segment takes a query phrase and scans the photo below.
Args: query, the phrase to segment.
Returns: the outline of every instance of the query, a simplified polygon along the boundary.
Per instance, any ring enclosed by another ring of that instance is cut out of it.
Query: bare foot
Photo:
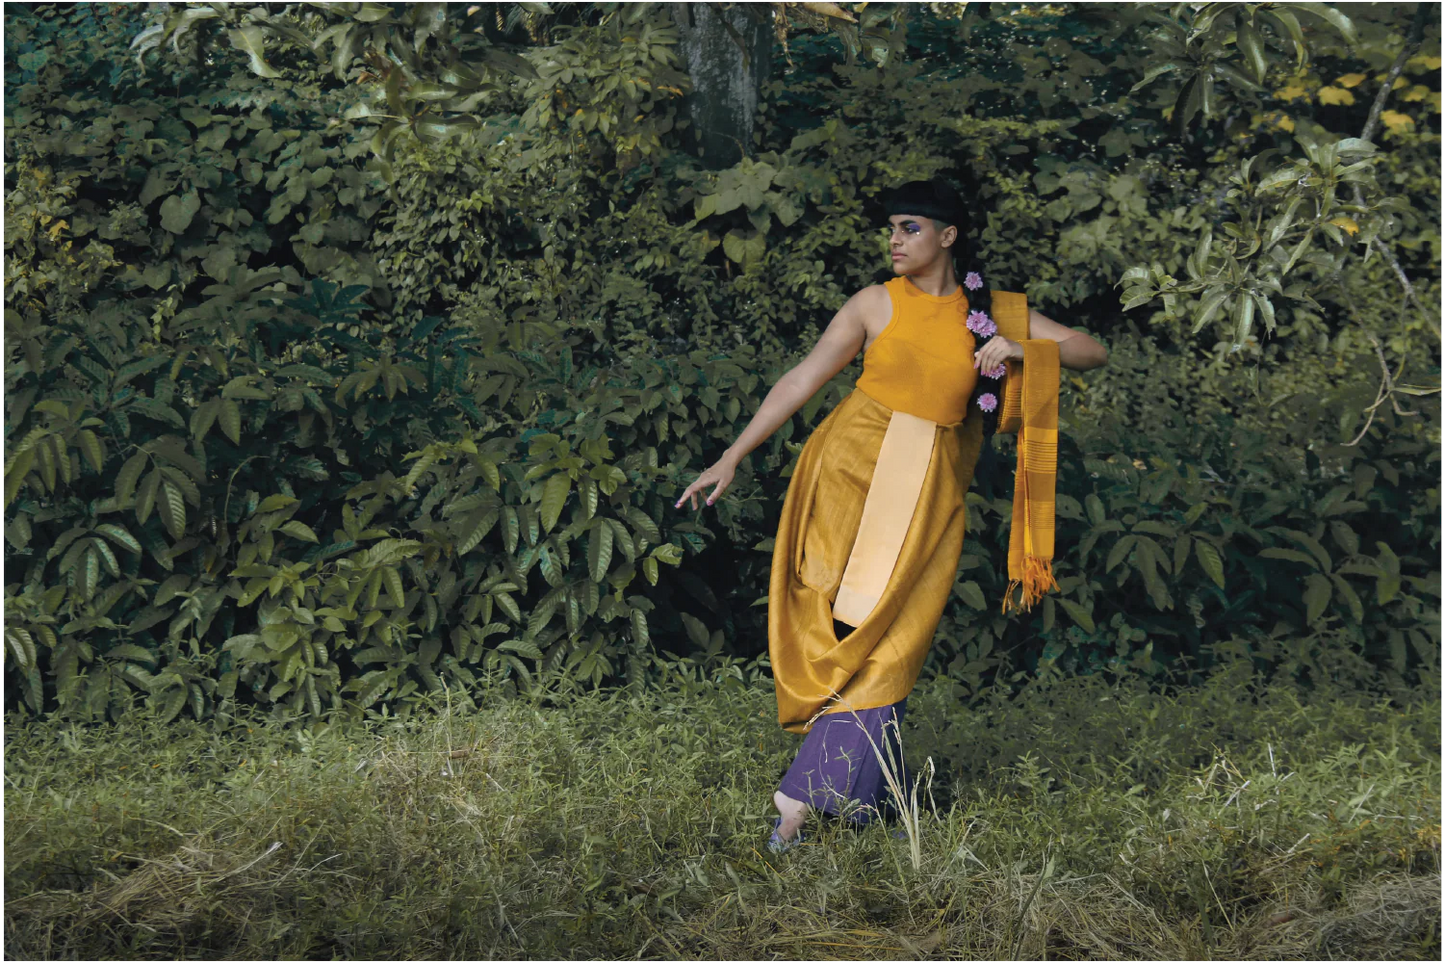
[[[774,795],[774,804],[781,817],[781,822],[776,831],[779,837],[785,842],[791,840],[800,830],[811,807],[805,802],[795,799],[777,791]]]

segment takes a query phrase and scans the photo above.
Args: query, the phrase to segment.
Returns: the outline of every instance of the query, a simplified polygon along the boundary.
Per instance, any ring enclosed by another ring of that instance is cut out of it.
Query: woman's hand
[[[1022,360],[1024,353],[1021,344],[996,334],[975,353],[973,367],[980,371],[989,371],[1008,360]]]
[[[710,505],[725,492],[734,478],[736,466],[730,459],[724,457],[701,473],[699,477],[686,489],[676,503],[674,508],[680,508],[690,497],[693,511],[698,509],[698,493],[708,485],[714,485],[713,490],[706,500],[706,504]]]

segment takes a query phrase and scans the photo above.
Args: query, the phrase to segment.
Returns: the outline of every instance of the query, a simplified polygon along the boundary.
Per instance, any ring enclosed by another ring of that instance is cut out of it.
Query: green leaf
[[[500,512],[494,507],[483,506],[468,514],[458,525],[456,530],[462,535],[456,545],[457,554],[462,555],[474,549],[497,522]]]
[[[135,512],[138,523],[144,525],[154,508],[162,477],[159,469],[153,469],[140,484],[136,494]]]
[[[241,434],[241,414],[236,401],[228,398],[219,400],[218,418],[223,431],[234,444],[239,445]]]
[[[646,649],[650,643],[649,629],[645,613],[640,609],[634,608],[629,615],[632,629],[632,639],[636,647],[640,650]]]
[[[79,432],[77,437],[78,445],[93,469],[97,473],[101,471],[104,463],[104,454],[101,442],[94,432],[89,429],[84,429]]]
[[[588,534],[588,555],[589,573],[594,582],[600,583],[604,581],[611,562],[614,536],[612,527],[603,520],[596,524]]]
[[[1112,548],[1107,558],[1105,572],[1111,571],[1125,559],[1137,540],[1139,536],[1127,535],[1118,540]]]
[[[173,541],[178,541],[184,536],[186,523],[186,513],[184,497],[178,488],[167,479],[161,486],[161,518]]]
[[[275,78],[282,75],[267,63],[264,56],[263,30],[261,26],[253,24],[244,27],[228,30],[228,36],[233,46],[247,56],[252,72],[263,78]]]
[[[153,666],[160,664],[157,656],[150,651],[138,645],[130,643],[125,643],[111,648],[106,654],[109,658],[144,662]]]
[[[310,527],[299,521],[291,520],[286,522],[279,527],[280,531],[302,540],[317,544],[319,544],[319,539]]]
[[[107,523],[96,526],[95,531],[136,555],[142,554],[142,548],[139,542],[124,528],[115,524]]]
[[[1242,12],[1237,17],[1236,45],[1244,55],[1245,60],[1258,83],[1264,82],[1268,68],[1268,64],[1262,39],[1250,19]]]
[[[189,427],[192,438],[198,441],[203,440],[216,420],[220,409],[220,398],[210,398],[193,410],[190,420]]]
[[[1201,299],[1192,330],[1192,333],[1197,333],[1207,325],[1213,321],[1230,295],[1230,290],[1215,290]]]
[[[391,597],[394,607],[399,608],[403,607],[405,603],[405,594],[400,575],[397,569],[390,567],[382,568],[382,575],[388,592]]]
[[[1092,633],[1096,631],[1096,626],[1090,611],[1080,604],[1064,597],[1056,597],[1057,604],[1061,606],[1074,622],[1087,632]]]
[[[571,478],[564,472],[557,472],[547,479],[541,501],[541,519],[544,529],[549,532],[555,527],[571,488]]]
[[[263,514],[281,510],[285,508],[299,503],[299,499],[285,494],[273,494],[261,501],[255,510],[255,514]]]
[[[186,422],[179,413],[169,405],[152,398],[136,397],[126,406],[128,412],[141,414],[152,419],[166,423],[182,430],[186,429]]]
[[[1310,555],[1300,551],[1281,548],[1266,548],[1259,552],[1259,557],[1300,562],[1318,569],[1318,562]]]
[[[116,477],[115,494],[117,503],[124,503],[130,500],[135,494],[137,481],[149,460],[148,455],[142,451],[133,455],[123,464]]]
[[[987,603],[981,588],[976,581],[971,580],[961,583],[956,583],[953,590],[956,595],[972,608],[979,611],[986,609]]]
[[[1187,129],[1188,125],[1195,115],[1199,113],[1202,103],[1202,88],[1203,74],[1196,73],[1187,80],[1176,99],[1171,119],[1176,130],[1182,132]]]
[[[1217,547],[1201,538],[1195,538],[1194,543],[1195,554],[1202,569],[1221,590],[1225,587],[1224,569],[1222,560]]]
[[[1303,596],[1306,606],[1306,624],[1313,624],[1322,616],[1332,597],[1332,588],[1330,580],[1325,575],[1314,573],[1307,576],[1305,580],[1306,587]]]
[[[513,638],[505,641],[497,646],[497,651],[513,652],[523,657],[541,661],[546,655],[532,642],[525,639]]]
[[[171,233],[180,234],[188,229],[196,213],[200,210],[201,204],[198,193],[193,189],[182,195],[172,195],[162,202],[160,223],[163,229]]]
[[[1300,11],[1311,14],[1324,20],[1336,29],[1349,44],[1354,45],[1359,42],[1352,21],[1337,9],[1321,2],[1293,2],[1288,5],[1291,11]]]

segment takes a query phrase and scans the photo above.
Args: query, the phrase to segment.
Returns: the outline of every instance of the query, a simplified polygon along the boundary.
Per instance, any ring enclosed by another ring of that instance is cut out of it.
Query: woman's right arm
[[[690,499],[695,510],[698,506],[697,493],[709,484],[716,485],[706,501],[710,505],[728,488],[740,460],[769,437],[825,384],[856,357],[866,338],[865,318],[891,309],[889,295],[882,285],[874,285],[853,296],[838,312],[806,358],[783,375],[772,388],[743,432],[716,463],[707,469],[683,492],[675,507]]]

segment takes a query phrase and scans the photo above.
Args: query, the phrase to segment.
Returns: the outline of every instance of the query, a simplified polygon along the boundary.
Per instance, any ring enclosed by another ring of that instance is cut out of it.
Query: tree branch
[[[1429,10],[1427,3],[1419,2],[1404,46],[1391,66],[1373,103],[1365,126],[1360,135],[1360,139],[1371,140],[1373,134],[1378,126],[1383,109],[1395,82],[1402,72],[1405,64],[1419,49],[1422,43]]]
[[[1378,127],[1383,109],[1395,82],[1402,72],[1405,64],[1420,49],[1430,8],[1425,2],[1417,3],[1417,9],[1404,45],[1392,64],[1374,100],[1366,123],[1360,135],[1361,140],[1370,140]],[[1373,247],[1389,264],[1401,285],[1408,302],[1430,323],[1430,318],[1398,260],[1378,236],[1371,241]],[[1352,187],[1355,204],[1362,208],[1366,206],[1361,188],[1357,182]],[[1431,328],[1439,340],[1440,334],[1438,326],[1432,324]]]

